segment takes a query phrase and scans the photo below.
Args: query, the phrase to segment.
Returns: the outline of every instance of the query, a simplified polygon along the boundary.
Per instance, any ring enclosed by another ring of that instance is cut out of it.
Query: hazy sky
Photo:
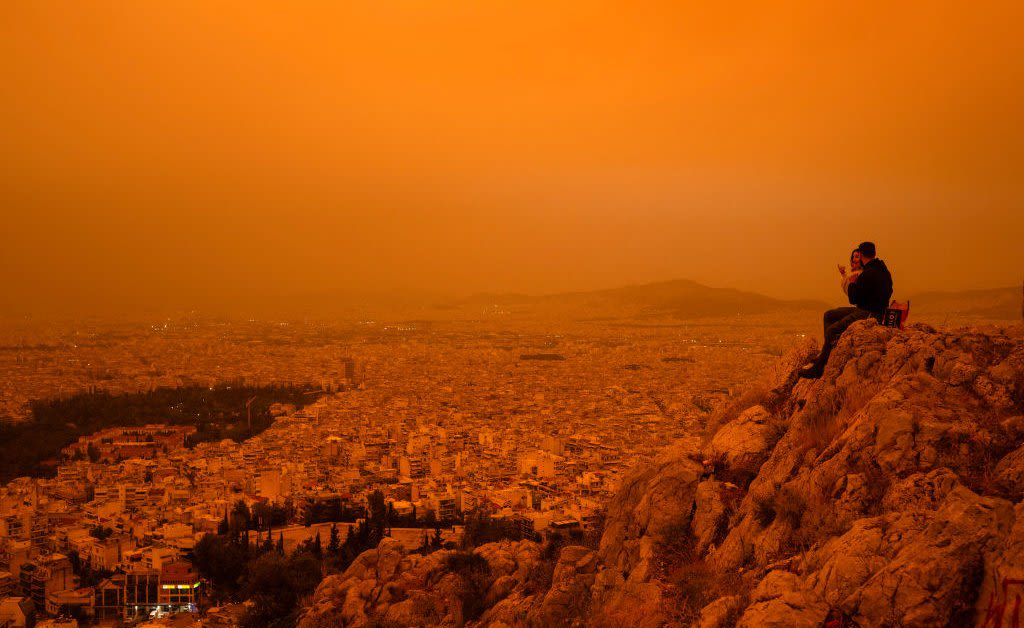
[[[925,290],[1015,285],[1024,277],[1024,2],[611,2],[388,0],[310,3],[209,2],[32,2],[5,2],[0,20],[0,161],[0,308],[7,312],[59,307],[73,313],[102,305],[175,307],[362,292],[562,291],[680,278],[783,297],[837,297],[836,265],[860,239],[873,239],[895,274],[897,296]]]

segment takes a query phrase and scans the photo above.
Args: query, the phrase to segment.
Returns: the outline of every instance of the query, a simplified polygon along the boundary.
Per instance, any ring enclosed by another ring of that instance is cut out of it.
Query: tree
[[[87,446],[87,454],[90,461],[94,463],[98,461],[101,455],[99,449],[90,442]]]
[[[246,562],[248,555],[248,548],[217,535],[205,534],[196,545],[193,552],[195,559],[194,563],[199,572],[213,584],[213,594],[216,599],[224,599],[232,596],[238,592],[240,581],[246,571]]]
[[[277,542],[276,550],[279,555],[284,556],[285,552],[283,534],[283,532],[279,533],[279,538]]]
[[[256,529],[266,529],[271,523],[272,508],[268,503],[260,501],[255,503],[251,510],[253,525]]]
[[[340,535],[338,531],[337,526],[332,524],[330,531],[329,544],[328,542],[327,550],[328,554],[332,556],[337,555],[341,547]]]
[[[440,527],[435,527],[434,532],[433,539],[432,537],[430,546],[431,550],[441,549],[443,546],[443,539]]]
[[[232,537],[236,539],[244,532],[247,540],[247,533],[250,527],[252,517],[249,509],[243,500],[237,500],[229,516],[229,532]]]
[[[502,519],[494,519],[488,514],[480,510],[473,510],[466,517],[462,543],[463,547],[472,548],[483,544],[500,541],[506,539],[517,541],[522,539],[522,531],[510,521]]]
[[[247,627],[272,627],[290,625],[295,623],[293,615],[300,599],[314,590],[321,578],[321,569],[320,562],[310,554],[301,552],[287,558],[274,554],[265,554],[252,562],[245,578],[244,595],[253,601],[253,606],[245,615],[242,624]]]
[[[368,504],[370,512],[370,519],[377,521],[383,522],[386,515],[385,498],[383,492],[379,490],[375,490],[370,495],[368,499]]]

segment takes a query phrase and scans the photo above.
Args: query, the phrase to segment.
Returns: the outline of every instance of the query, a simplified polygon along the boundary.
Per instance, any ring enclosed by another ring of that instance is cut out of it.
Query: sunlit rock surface
[[[1016,596],[1024,592],[1024,479],[1024,328],[941,331],[920,324],[899,332],[863,320],[841,338],[820,381],[797,380],[795,372],[814,352],[810,345],[792,351],[736,404],[714,419],[706,438],[686,438],[665,449],[655,463],[629,476],[608,508],[605,532],[596,551],[574,546],[563,548],[555,564],[545,566],[541,546],[529,542],[492,544],[476,549],[491,567],[478,618],[464,618],[459,601],[460,576],[449,571],[444,550],[427,556],[407,555],[391,541],[361,556],[345,574],[324,580],[302,622],[302,626],[377,625],[609,626],[743,626],[898,625],[933,626],[1014,625]]]

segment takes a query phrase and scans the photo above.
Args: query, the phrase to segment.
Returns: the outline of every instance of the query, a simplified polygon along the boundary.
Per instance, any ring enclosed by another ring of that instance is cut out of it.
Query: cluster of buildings
[[[239,500],[253,509],[273,507],[287,517],[272,533],[290,549],[319,530],[326,503],[343,513],[363,513],[373,492],[381,491],[392,512],[404,521],[439,522],[447,539],[458,539],[460,517],[477,509],[511,520],[525,532],[597,526],[605,503],[631,468],[652,457],[658,448],[699,428],[709,409],[775,360],[775,352],[750,329],[728,336],[718,327],[622,327],[563,322],[560,333],[551,333],[548,322],[465,321],[442,324],[364,325],[373,329],[353,339],[314,346],[323,332],[306,331],[278,349],[276,369],[290,368],[281,352],[321,351],[324,367],[312,375],[306,362],[280,379],[327,382],[305,407],[276,407],[274,425],[246,442],[221,441],[182,446],[191,429],[161,425],[109,429],[85,436],[66,448],[54,478],[19,478],[0,487],[0,609],[29,609],[38,617],[74,616],[84,619],[133,619],[194,610],[201,605],[204,585],[188,558],[198,539],[215,531]],[[797,335],[777,329],[768,335],[777,342],[794,342]],[[395,531],[412,547],[421,541],[420,531]],[[241,373],[254,380],[276,376],[261,369]],[[536,360],[538,354],[560,358]]]
[[[103,622],[139,621],[169,615],[197,612],[202,593],[199,574],[190,562],[182,558],[181,553],[154,545],[140,546],[131,535],[118,532],[107,538],[87,539],[78,534],[61,542],[67,549],[54,552],[53,534],[27,536],[18,528],[26,517],[15,514],[3,517],[4,541],[0,557],[0,625],[13,628],[32,625],[38,620],[48,617],[87,622]],[[73,534],[81,531],[69,528],[62,531]]]

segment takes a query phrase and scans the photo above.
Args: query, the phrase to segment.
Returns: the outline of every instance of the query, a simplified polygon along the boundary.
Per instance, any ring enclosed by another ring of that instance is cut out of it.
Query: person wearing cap
[[[823,319],[824,329],[824,341],[822,350],[812,365],[801,370],[798,375],[803,378],[815,379],[821,377],[831,352],[842,333],[856,321],[873,318],[880,323],[893,293],[893,283],[891,275],[884,262],[876,257],[876,248],[873,242],[863,242],[857,248],[864,270],[857,276],[851,278],[847,286],[847,295],[852,307],[835,308],[825,312]]]

